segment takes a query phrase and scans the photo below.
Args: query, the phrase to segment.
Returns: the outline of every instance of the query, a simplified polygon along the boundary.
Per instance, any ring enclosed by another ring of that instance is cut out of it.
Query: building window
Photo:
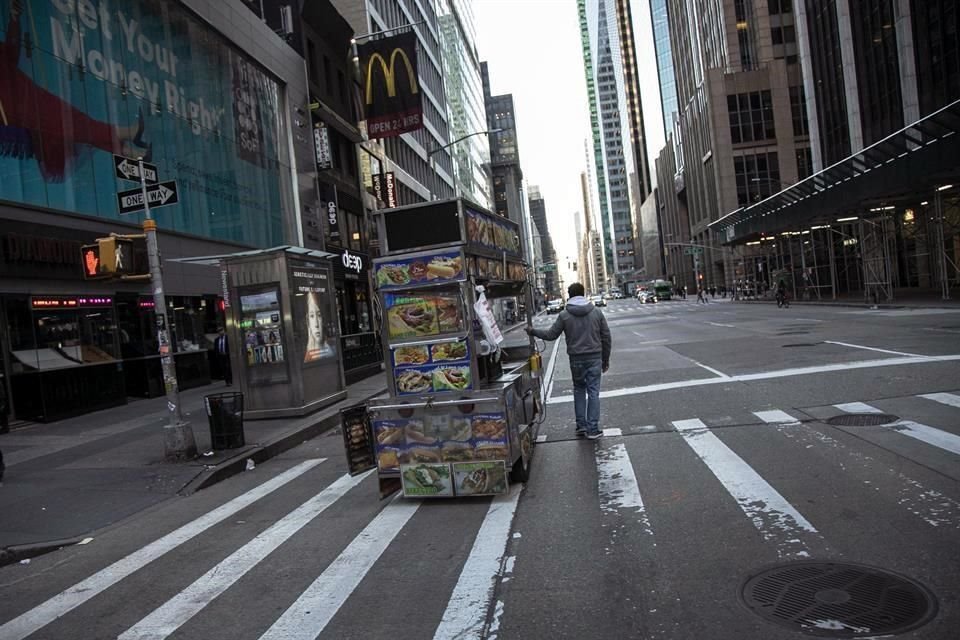
[[[744,207],[752,205],[781,190],[778,156],[776,152],[770,152],[734,157],[734,164],[739,206]]]
[[[768,0],[768,10],[771,15],[780,14],[788,14],[792,12],[792,0]]]
[[[798,174],[798,180],[802,180],[812,175],[813,173],[812,155],[809,147],[800,147],[796,149],[797,170]]]
[[[792,116],[794,136],[797,137],[809,135],[809,128],[806,107],[806,101],[803,86],[792,86],[789,88],[790,96],[791,112]]]
[[[771,93],[768,89],[764,91],[738,94],[728,96],[728,107],[732,141],[734,144],[768,140],[776,138]]]
[[[903,108],[900,84],[900,72],[893,0],[863,0],[850,4],[852,37],[856,64],[864,146],[868,146],[903,127]]]
[[[325,54],[323,57],[323,66],[325,86],[327,96],[331,98],[334,94],[330,60]]]
[[[319,85],[319,80],[317,74],[317,59],[315,46],[312,40],[307,40],[308,57],[307,62],[309,78],[312,83]]]
[[[917,80],[921,118],[953,101],[960,99],[960,9],[956,0],[912,0],[911,5],[914,35],[913,40],[917,63]]]

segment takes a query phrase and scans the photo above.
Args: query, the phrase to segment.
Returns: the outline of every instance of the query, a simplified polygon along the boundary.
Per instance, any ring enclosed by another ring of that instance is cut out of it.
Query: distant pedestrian
[[[582,284],[575,282],[568,287],[569,300],[550,329],[525,328],[528,334],[546,340],[554,340],[564,333],[574,388],[574,405],[576,420],[576,434],[592,440],[603,436],[599,427],[600,409],[599,396],[601,377],[609,368],[612,344],[610,331],[603,313],[584,297],[585,290]]]
[[[227,386],[232,386],[232,372],[230,356],[228,339],[223,328],[221,328],[217,337],[214,345],[217,358]]]
[[[700,303],[707,304],[707,301],[704,295],[705,292],[703,287],[698,287],[698,294],[697,301],[698,305]]]

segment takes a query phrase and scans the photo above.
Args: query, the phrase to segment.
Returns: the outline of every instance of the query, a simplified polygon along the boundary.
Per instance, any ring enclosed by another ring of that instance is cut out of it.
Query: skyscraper
[[[442,0],[437,4],[443,57],[444,83],[451,145],[450,152],[453,162],[453,177],[457,193],[485,207],[491,207],[489,176],[487,167],[489,163],[489,145],[485,136],[472,135],[487,130],[484,98],[479,61],[476,45],[476,35],[472,7],[469,0]]]
[[[481,66],[481,74],[488,130],[499,130],[489,135],[489,144],[491,165],[493,210],[500,215],[509,218],[524,227],[523,214],[525,207],[523,202],[522,187],[523,174],[521,170],[517,143],[515,114],[512,94],[492,95],[490,85],[487,63],[483,62]]]
[[[651,19],[658,76],[665,139],[669,137],[673,129],[673,114],[678,110],[675,78],[674,76],[667,7],[667,0],[650,0]]]
[[[532,184],[529,188],[529,206],[530,216],[533,223],[533,232],[540,249],[539,264],[546,267],[543,272],[543,291],[551,298],[560,297],[558,278],[558,268],[556,254],[548,227],[545,202],[538,186]]]
[[[578,0],[584,66],[590,107],[601,214],[601,226],[604,239],[606,268],[617,287],[640,277],[644,259],[637,243],[640,205],[652,190],[645,145],[645,136],[638,80],[631,11],[628,0]]]

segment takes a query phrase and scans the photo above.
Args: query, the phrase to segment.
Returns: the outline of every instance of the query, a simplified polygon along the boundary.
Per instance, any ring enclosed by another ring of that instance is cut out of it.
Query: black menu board
[[[341,419],[345,450],[350,475],[357,475],[375,467],[376,463],[374,453],[372,431],[365,405],[358,405],[341,410]]]

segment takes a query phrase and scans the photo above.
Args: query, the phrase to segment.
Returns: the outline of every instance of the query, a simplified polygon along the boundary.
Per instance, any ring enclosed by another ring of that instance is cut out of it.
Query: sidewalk
[[[192,427],[200,456],[190,462],[172,463],[165,462],[162,428],[167,419],[165,397],[133,401],[126,405],[48,424],[34,424],[0,435],[6,470],[0,489],[0,566],[79,542],[91,533],[177,495],[188,495],[244,470],[248,458],[258,464],[339,425],[339,410],[385,392],[387,386],[384,372],[347,386],[347,399],[307,416],[269,420],[244,420],[245,447],[211,453],[209,427],[203,403],[204,395],[239,389],[219,382],[180,393],[185,418]]]
[[[865,302],[861,292],[853,296],[840,296],[835,300],[830,299],[829,294],[820,299],[801,300],[792,298],[789,301],[791,305],[807,305],[852,307],[886,309],[930,308],[953,309],[960,309],[960,295],[952,291],[950,300],[942,300],[939,293],[908,291],[895,291],[893,302],[881,301],[876,304]],[[743,299],[734,300],[739,303],[761,304],[771,304],[775,302],[772,291],[759,298]]]

